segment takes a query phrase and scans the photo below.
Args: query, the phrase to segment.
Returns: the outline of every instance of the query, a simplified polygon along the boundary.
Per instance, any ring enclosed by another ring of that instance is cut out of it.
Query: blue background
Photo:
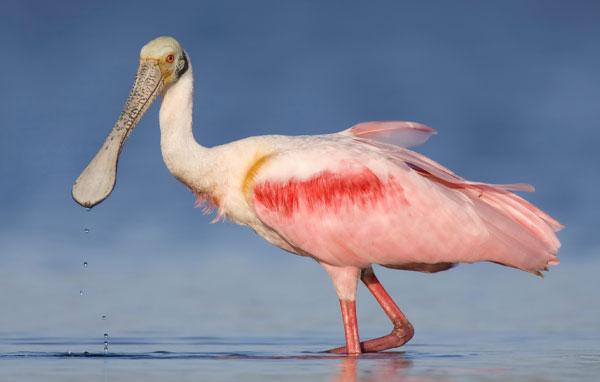
[[[526,196],[568,227],[559,235],[563,243],[560,266],[553,268],[544,281],[518,271],[489,264],[465,266],[434,276],[381,269],[382,279],[418,328],[442,330],[447,329],[600,329],[597,298],[600,213],[600,3],[593,1],[230,1],[60,2],[4,1],[0,13],[1,52],[0,85],[0,335],[65,335],[100,336],[108,328],[112,335],[162,334],[326,335],[341,340],[338,305],[327,276],[312,262],[272,248],[249,230],[228,223],[208,225],[211,218],[192,208],[194,197],[167,172],[159,151],[158,103],[148,112],[128,142],[121,157],[117,187],[109,199],[88,213],[70,199],[71,184],[95,152],[117,118],[131,85],[142,45],[160,35],[174,35],[191,56],[196,83],[194,126],[196,138],[207,147],[259,134],[314,134],[334,132],[367,120],[415,120],[432,126],[440,133],[418,150],[470,179],[497,183],[527,182],[536,186],[538,192]],[[360,292],[361,329],[368,334],[380,334],[389,327],[370,298]]]

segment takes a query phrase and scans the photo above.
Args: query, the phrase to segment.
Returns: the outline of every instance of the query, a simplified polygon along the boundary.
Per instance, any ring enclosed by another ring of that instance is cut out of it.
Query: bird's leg
[[[340,304],[346,342],[346,346],[336,349],[337,351],[331,351],[336,353],[359,354],[361,353],[360,341],[359,339],[356,309],[356,302],[353,300],[346,300],[340,299]]]
[[[356,311],[356,288],[358,279],[361,272],[360,268],[350,267],[336,267],[323,263],[321,264],[329,274],[332,280],[340,302],[346,345],[329,351],[335,353],[360,354],[361,352]]]
[[[325,352],[340,354],[360,354],[362,351],[358,333],[358,328],[356,312],[356,305],[355,301],[340,299],[340,304],[346,342],[346,346],[344,346],[328,350]]]
[[[402,346],[412,338],[414,334],[414,330],[412,325],[387,292],[374,274],[373,269],[370,267],[363,270],[361,275],[361,279],[366,286],[373,295],[393,324],[393,328],[390,334],[377,338],[366,341],[361,344],[365,352],[376,352]]]
[[[361,274],[361,279],[366,286],[373,295],[392,322],[393,328],[390,334],[380,337],[362,342],[360,345],[363,352],[378,352],[401,346],[410,340],[414,334],[414,330],[412,325],[383,287],[375,275],[371,267],[363,270]],[[343,352],[346,348],[342,347],[328,351],[335,353]]]

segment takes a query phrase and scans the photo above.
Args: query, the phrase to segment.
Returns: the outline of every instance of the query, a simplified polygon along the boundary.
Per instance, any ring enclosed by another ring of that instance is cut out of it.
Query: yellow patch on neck
[[[266,163],[272,156],[270,153],[266,155],[258,156],[250,166],[247,171],[242,182],[241,189],[244,195],[249,196],[249,192],[251,187],[258,172]]]

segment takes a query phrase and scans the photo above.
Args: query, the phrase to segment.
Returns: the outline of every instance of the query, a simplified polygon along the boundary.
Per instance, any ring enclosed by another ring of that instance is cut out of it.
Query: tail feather
[[[560,244],[554,233],[558,227],[550,223],[543,218],[547,215],[536,207],[514,194],[510,193],[482,192],[480,199],[493,206],[502,212],[521,227],[528,231],[542,243],[544,244],[548,251],[556,252],[560,246]],[[560,224],[553,219],[555,223]]]
[[[555,229],[536,213],[539,209],[515,195],[510,193],[485,192],[470,197],[475,200],[479,215],[486,225],[491,236],[487,250],[492,261],[531,272],[539,275],[551,265],[557,265],[559,261],[556,256],[560,243],[555,234]]]
[[[556,233],[564,228],[562,224],[540,209],[536,207],[522,198],[514,194],[510,193],[506,195],[506,196],[514,200],[522,206],[530,210],[540,218],[546,222]]]

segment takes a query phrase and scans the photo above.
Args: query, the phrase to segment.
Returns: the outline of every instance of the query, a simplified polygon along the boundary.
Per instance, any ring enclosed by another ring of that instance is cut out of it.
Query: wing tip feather
[[[428,140],[431,135],[436,135],[437,131],[427,125],[416,122],[408,121],[371,121],[358,123],[347,129],[341,132],[341,134],[353,137],[382,142],[395,145],[402,147],[409,147],[421,144]]]

